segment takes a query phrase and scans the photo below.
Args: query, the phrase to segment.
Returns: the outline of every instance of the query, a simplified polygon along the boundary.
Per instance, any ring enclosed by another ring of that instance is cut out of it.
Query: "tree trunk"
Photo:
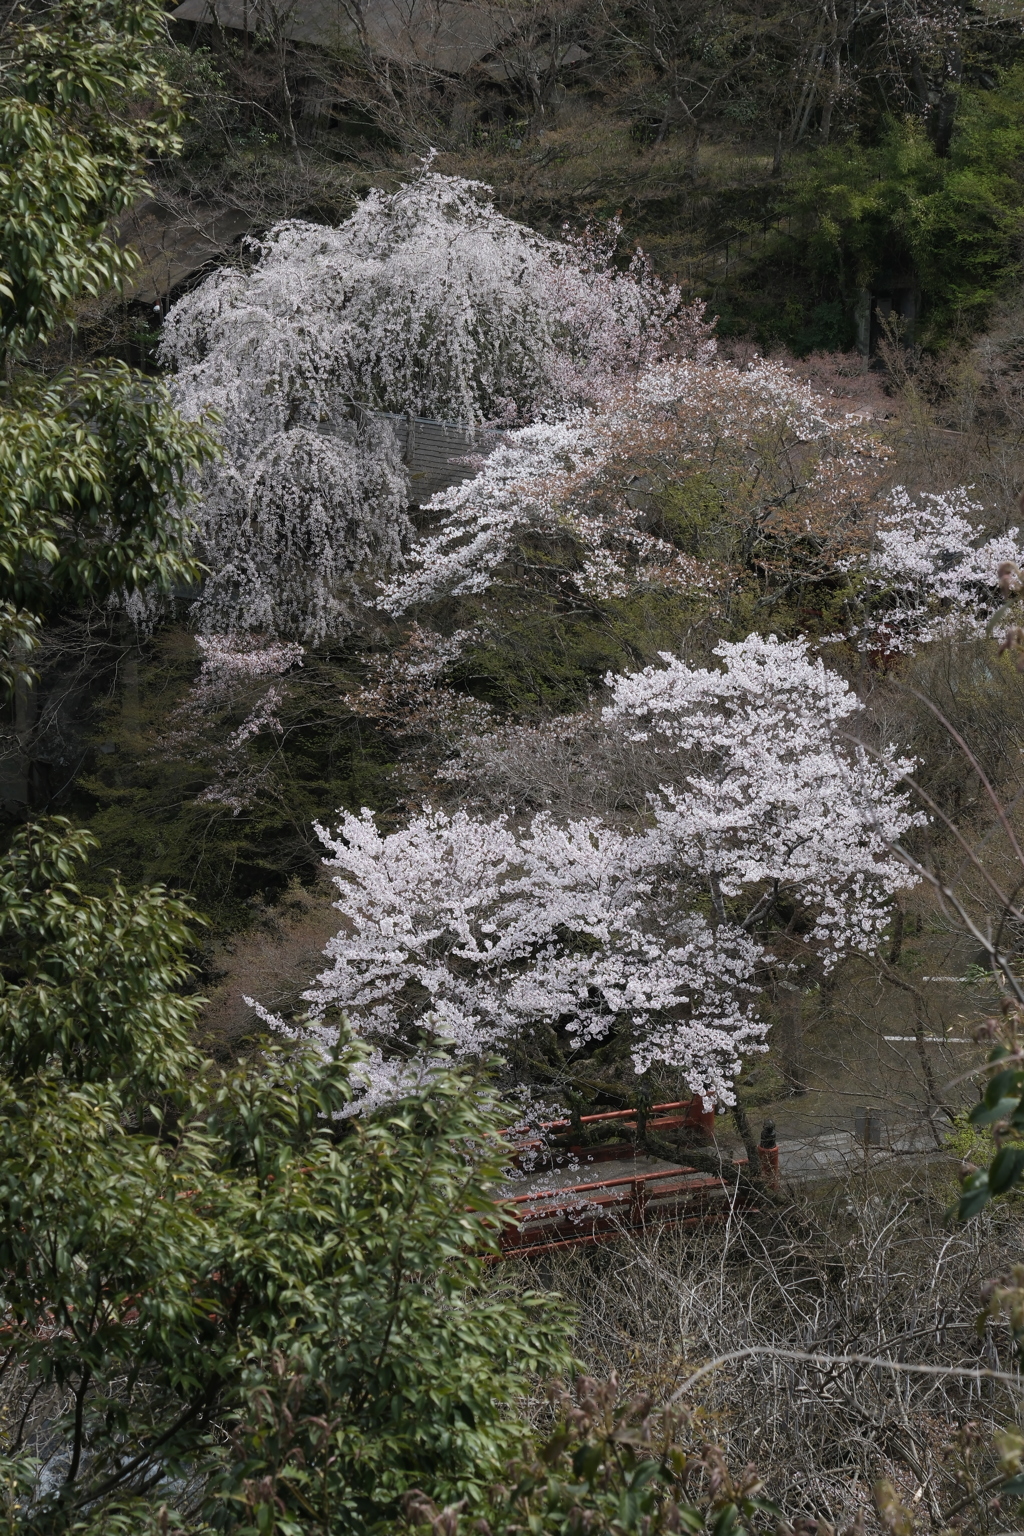
[[[936,113],[934,133],[934,143],[937,154],[942,158],[948,155],[955,124],[955,118],[959,97],[959,87],[962,74],[962,57],[958,47],[951,51],[947,63],[949,83],[941,96]]]

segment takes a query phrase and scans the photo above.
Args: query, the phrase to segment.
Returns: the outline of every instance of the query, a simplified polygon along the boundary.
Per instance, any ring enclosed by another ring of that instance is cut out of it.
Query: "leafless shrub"
[[[790,1520],[802,1516],[844,1525],[866,1515],[876,1479],[888,1478],[927,1530],[955,1526],[987,1531],[999,1516],[982,1495],[995,1467],[992,1436],[1019,1412],[1018,1390],[986,1372],[1016,1373],[1010,1329],[990,1325],[979,1332],[975,1321],[985,1278],[1004,1269],[1019,1254],[1024,1222],[1016,1205],[992,1219],[954,1228],[945,1213],[957,1187],[951,1167],[907,1182],[886,1173],[839,1182],[815,1200],[794,1205],[780,1215],[740,1218],[691,1232],[664,1227],[604,1248],[567,1250],[499,1271],[495,1286],[543,1285],[561,1291],[576,1306],[578,1348],[587,1368],[599,1375],[617,1371],[627,1390],[645,1390],[664,1403],[704,1364],[749,1348],[747,1358],[726,1360],[682,1396],[701,1410],[708,1435],[720,1442],[731,1460],[753,1462]],[[852,1355],[906,1366],[903,1372],[879,1365],[828,1363]]]
[[[324,963],[323,948],[338,930],[338,918],[330,900],[331,893],[325,886],[310,892],[294,881],[283,899],[272,908],[261,909],[250,931],[219,943],[208,958],[210,977],[202,1025],[206,1045],[214,1054],[230,1059],[242,1046],[243,1040],[262,1029],[245,995],[258,996],[270,1011],[288,1015],[306,1011],[302,995]]]

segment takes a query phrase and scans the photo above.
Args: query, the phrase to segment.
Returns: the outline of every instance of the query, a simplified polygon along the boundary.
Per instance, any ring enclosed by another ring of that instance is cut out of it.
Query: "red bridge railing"
[[[525,1256],[560,1248],[604,1242],[655,1223],[695,1225],[722,1220],[734,1206],[752,1209],[750,1196],[718,1177],[681,1164],[670,1169],[537,1189],[510,1199],[516,1221],[501,1233],[502,1256]],[[714,1115],[697,1099],[653,1106],[646,1117],[649,1128],[663,1131],[688,1125],[713,1137]],[[596,1162],[634,1157],[634,1142],[568,1146],[569,1153]],[[548,1137],[540,1136],[519,1144],[515,1161],[519,1164],[550,1158]],[[772,1188],[778,1184],[778,1147],[759,1147],[759,1177]],[[581,1117],[577,1125],[636,1121],[636,1109]],[[539,1128],[546,1132],[571,1130],[573,1122],[566,1120],[547,1123]],[[733,1165],[746,1166],[746,1158]]]
[[[656,1131],[675,1129],[685,1125],[701,1132],[710,1140],[714,1134],[715,1113],[713,1108],[706,1110],[701,1099],[697,1097],[689,1100],[656,1105],[647,1112],[647,1126]],[[594,1162],[614,1160],[633,1155],[634,1147],[632,1142],[567,1145],[569,1153]],[[633,1108],[584,1116],[577,1122],[582,1127],[604,1125],[612,1127],[619,1123],[624,1127],[637,1122],[638,1110]],[[547,1157],[550,1142],[547,1136],[538,1136],[519,1142],[514,1160],[520,1166]],[[538,1128],[542,1131],[556,1133],[571,1131],[573,1123],[569,1118],[544,1123]]]

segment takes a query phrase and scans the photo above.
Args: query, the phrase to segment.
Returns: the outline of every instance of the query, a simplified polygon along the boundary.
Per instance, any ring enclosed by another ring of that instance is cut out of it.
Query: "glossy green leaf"
[[[1024,1146],[1005,1146],[998,1151],[991,1164],[988,1173],[988,1181],[990,1192],[994,1195],[1002,1194],[1019,1183],[1024,1175]]]

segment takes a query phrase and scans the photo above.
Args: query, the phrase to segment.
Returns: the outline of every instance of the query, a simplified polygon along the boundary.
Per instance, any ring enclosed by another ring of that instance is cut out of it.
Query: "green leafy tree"
[[[0,104],[0,661],[5,680],[25,672],[44,619],[73,606],[152,585],[166,589],[199,573],[192,551],[194,527],[187,513],[189,477],[214,451],[206,430],[177,416],[162,384],[116,361],[47,373],[45,349],[74,319],[77,305],[116,286],[131,272],[136,257],[118,244],[110,223],[144,193],[147,163],[177,151],[178,100],[153,60],[165,28],[160,0],[70,0],[47,11],[41,24],[23,27],[6,61]]]
[[[565,1368],[564,1322],[555,1303],[533,1296],[500,1305],[482,1298],[477,1282],[506,1217],[492,1194],[504,1163],[494,1110],[466,1076],[442,1073],[419,1096],[367,1121],[346,1115],[356,1051],[347,1045],[327,1059],[311,1048],[270,1049],[229,1071],[216,1071],[195,1049],[196,998],[186,996],[188,912],[164,891],[85,896],[72,879],[91,839],[59,822],[20,833],[0,881],[0,1376],[6,1530],[44,1536],[69,1530],[143,1530],[166,1515],[193,1530],[244,1528],[252,1487],[284,1459],[298,1470],[279,1482],[300,1529],[311,1479],[327,1479],[337,1532],[372,1531],[388,1521],[413,1485],[442,1500],[478,1497],[523,1439],[512,1405],[533,1371]],[[259,1407],[279,1400],[285,1380],[293,1425],[286,1456]]]
[[[809,226],[808,258],[819,277],[839,286],[849,302],[886,269],[914,269],[926,304],[924,335],[936,341],[948,336],[957,324],[977,324],[1008,278],[1019,270],[1019,242],[1024,223],[1024,67],[1006,71],[992,89],[962,88],[959,97],[955,132],[948,155],[940,153],[920,122],[911,119],[891,121],[877,144],[845,144],[811,154],[792,191],[792,208]]]

